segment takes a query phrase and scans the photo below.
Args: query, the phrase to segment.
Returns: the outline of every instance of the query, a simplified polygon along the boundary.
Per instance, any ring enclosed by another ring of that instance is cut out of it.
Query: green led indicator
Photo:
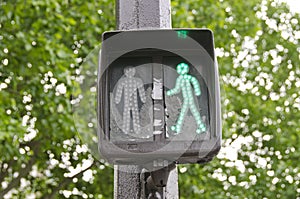
[[[171,127],[171,130],[177,132],[175,133],[180,133],[183,123],[186,114],[188,110],[190,110],[197,124],[198,129],[197,127],[196,133],[198,134],[202,133],[206,131],[206,128],[201,119],[201,117],[199,111],[198,111],[194,101],[194,96],[192,95],[200,96],[201,94],[200,86],[198,80],[194,77],[188,74],[189,70],[189,68],[188,64],[184,63],[179,63],[181,64],[178,64],[176,69],[178,74],[179,74],[178,78],[176,79],[176,83],[175,88],[171,89],[166,92],[167,96],[171,96],[180,93],[181,90],[183,98],[183,103],[181,111],[178,118],[177,123],[176,125]],[[194,93],[193,95],[193,91],[194,89]]]
[[[183,39],[187,38],[188,31],[184,30],[180,30],[176,32],[178,33],[177,34],[178,38],[182,38]]]

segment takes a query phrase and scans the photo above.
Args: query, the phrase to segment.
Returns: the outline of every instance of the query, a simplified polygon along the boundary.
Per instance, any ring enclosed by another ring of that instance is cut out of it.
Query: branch
[[[82,177],[84,172],[88,170],[94,166],[95,166],[95,160],[90,166],[83,170],[71,177],[66,178],[57,186],[53,189],[51,193],[43,197],[45,199],[51,199],[55,198],[55,195],[56,197],[57,192],[67,185],[71,183],[74,178],[78,178]]]
[[[21,178],[26,177],[32,169],[32,167],[35,163],[36,162],[37,154],[39,150],[40,146],[40,142],[35,142],[35,145],[31,147],[34,153],[33,155],[28,162],[25,168],[20,171],[18,177],[17,177],[13,179],[12,180],[5,189],[0,191],[0,198],[2,198],[12,189],[20,184],[20,182]]]
[[[32,157],[28,162],[25,168],[20,171],[20,175],[19,173],[18,177],[14,178],[4,190],[0,191],[0,198],[3,198],[5,194],[6,194],[13,188],[19,185],[20,181],[20,179],[28,175],[29,172],[31,171],[32,167],[34,164],[36,160],[36,158],[37,157],[33,156]]]
[[[2,167],[4,166],[3,165],[6,163],[2,163],[2,166],[0,174],[0,186],[1,184],[4,180],[4,178],[8,175],[8,171],[11,166],[17,161],[13,159],[11,160],[6,164],[8,165],[6,169]]]

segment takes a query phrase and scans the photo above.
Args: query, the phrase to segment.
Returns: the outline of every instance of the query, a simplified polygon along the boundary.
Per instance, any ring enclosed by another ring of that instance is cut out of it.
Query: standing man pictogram
[[[198,80],[194,77],[188,74],[189,70],[189,68],[188,64],[184,63],[179,63],[181,64],[178,64],[176,69],[179,76],[176,80],[176,84],[174,88],[166,92],[167,96],[171,96],[180,93],[181,90],[183,98],[183,103],[181,111],[177,121],[177,124],[171,127],[171,130],[176,132],[177,134],[180,133],[186,113],[190,109],[192,113],[197,124],[197,128],[196,133],[198,134],[202,133],[206,131],[206,128],[203,122],[202,122],[200,114],[195,104],[194,97],[193,92],[194,94],[195,92],[195,96],[200,96],[201,94],[200,86]],[[193,91],[194,88],[194,92]]]
[[[124,69],[124,71],[125,77],[123,77],[118,81],[117,85],[117,89],[115,99],[116,104],[120,103],[122,97],[123,91],[124,89],[124,99],[123,120],[123,129],[122,129],[125,134],[128,134],[130,131],[131,117],[132,113],[133,129],[136,134],[140,133],[140,120],[139,115],[138,100],[137,93],[139,92],[140,99],[144,104],[146,101],[145,91],[144,89],[143,82],[140,78],[134,77],[136,71],[134,67],[130,66]]]

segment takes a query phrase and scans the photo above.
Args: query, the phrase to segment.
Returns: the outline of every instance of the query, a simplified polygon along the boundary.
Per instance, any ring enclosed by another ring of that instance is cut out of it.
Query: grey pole
[[[170,0],[116,0],[116,11],[117,29],[121,30],[140,29],[148,29],[167,28],[171,28],[171,19],[170,4]]]
[[[171,28],[171,17],[170,0],[116,0],[116,13],[117,29],[120,30],[143,29],[148,29]],[[114,199],[145,199],[144,192],[142,191],[144,183],[141,177],[142,168],[135,165],[129,166],[115,166],[114,173]],[[162,193],[164,199],[178,199],[178,178],[177,167],[170,172],[167,184]],[[154,113],[157,117],[161,116],[163,119],[163,111],[159,110],[158,112]],[[162,103],[162,99],[158,97],[155,103]],[[156,90],[161,90],[162,84],[157,86]],[[161,70],[160,66],[156,66],[156,71]],[[155,135],[158,139],[163,139],[160,135]],[[157,96],[161,96],[162,95],[156,92]],[[160,127],[154,127],[155,129]]]

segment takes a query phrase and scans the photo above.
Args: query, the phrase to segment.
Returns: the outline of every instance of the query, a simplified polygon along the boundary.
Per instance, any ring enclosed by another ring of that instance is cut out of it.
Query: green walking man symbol
[[[197,124],[197,128],[196,133],[199,134],[205,132],[206,130],[205,124],[202,122],[200,114],[196,107],[193,94],[193,89],[196,96],[200,96],[201,94],[200,86],[198,80],[194,77],[188,74],[189,70],[189,68],[188,64],[184,63],[179,63],[181,64],[178,64],[176,69],[179,76],[176,80],[176,84],[174,88],[166,92],[167,96],[171,96],[180,93],[181,90],[183,98],[183,103],[181,111],[177,121],[177,124],[171,127],[171,130],[176,132],[177,134],[180,133],[186,113],[187,113],[190,108],[190,110]]]

